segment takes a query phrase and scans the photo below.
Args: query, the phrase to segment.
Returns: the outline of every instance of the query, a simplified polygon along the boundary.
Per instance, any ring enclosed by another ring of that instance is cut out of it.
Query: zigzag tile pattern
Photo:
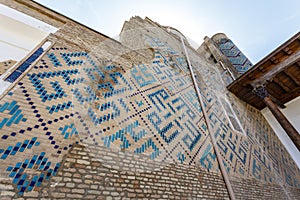
[[[219,45],[219,48],[224,55],[228,58],[231,63],[235,68],[239,74],[242,74],[249,70],[253,65],[252,64],[248,59],[237,47],[231,40],[222,39]]]

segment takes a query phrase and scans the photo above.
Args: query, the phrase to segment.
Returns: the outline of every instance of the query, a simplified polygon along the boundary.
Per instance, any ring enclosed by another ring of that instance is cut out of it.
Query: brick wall
[[[42,197],[63,199],[67,198],[74,199],[121,199],[131,199],[135,198],[144,199],[218,199],[229,199],[225,185],[220,174],[207,172],[202,169],[185,165],[177,165],[164,163],[154,162],[144,156],[132,154],[128,152],[112,151],[111,149],[96,146],[87,148],[81,145],[76,145],[71,149],[69,154],[64,158],[63,166],[56,176],[48,183],[43,186],[39,192],[33,192],[31,196],[38,195]]]
[[[59,170],[56,176],[49,181],[44,182],[42,186],[31,192],[26,193],[20,197],[10,182],[4,180],[0,180],[0,195],[1,199],[229,199],[226,187],[222,177],[219,173],[210,172],[202,168],[181,164],[155,162],[142,155],[138,155],[127,152],[122,152],[99,146],[75,144],[71,149],[69,153],[63,159],[62,166]],[[231,181],[237,199],[245,200],[256,199],[297,199],[300,194],[300,189],[261,182],[254,179],[249,179],[238,177],[231,177]]]

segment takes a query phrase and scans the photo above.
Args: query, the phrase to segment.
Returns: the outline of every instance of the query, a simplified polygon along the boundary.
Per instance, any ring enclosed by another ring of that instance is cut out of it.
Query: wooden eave
[[[268,55],[256,64],[249,70],[239,77],[229,85],[227,86],[228,90],[235,94],[239,98],[260,110],[266,107],[261,99],[252,93],[253,87],[260,85],[265,85],[267,90],[274,102],[281,106],[300,95],[300,31]]]

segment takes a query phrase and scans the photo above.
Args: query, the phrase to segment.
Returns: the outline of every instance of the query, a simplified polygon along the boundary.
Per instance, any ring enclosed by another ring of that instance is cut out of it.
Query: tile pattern
[[[48,180],[56,174],[63,157],[75,142],[89,143],[139,154],[144,154],[153,160],[198,165],[212,171],[219,171],[217,162],[203,117],[202,109],[199,104],[184,58],[177,51],[159,39],[148,36],[145,41],[155,50],[153,61],[149,63],[138,64],[130,68],[107,60],[100,60],[93,55],[83,52],[79,47],[69,46],[58,41],[16,85],[8,94],[0,100],[0,131],[1,161],[0,170],[6,172],[3,176],[10,177],[20,194],[40,186],[43,181]],[[209,80],[204,83],[199,83],[208,115],[223,158],[223,162],[229,173],[244,176],[249,176],[269,182],[279,179],[290,185],[299,187],[299,170],[266,122],[258,112],[238,103],[237,99],[229,99],[246,132],[247,136],[234,132],[231,128],[213,87],[214,82]],[[195,68],[199,70],[205,67],[195,63]]]
[[[60,165],[59,163],[54,164],[54,168],[50,167],[51,163],[45,155],[47,153],[43,152],[39,153],[41,154],[36,154],[31,157],[30,159],[26,158],[23,162],[19,162],[14,166],[8,166],[6,170],[8,173],[9,171],[9,177],[13,178],[13,179],[12,183],[16,185],[20,195],[21,195],[26,191],[32,191],[35,186],[38,187],[40,186],[44,179],[49,181],[51,176],[55,176]],[[24,172],[25,170],[29,171],[29,169],[31,169],[40,173],[34,175],[32,178],[28,173]]]
[[[32,145],[39,146],[40,142],[37,142],[37,137],[34,137],[30,140],[24,140],[23,142],[19,142],[17,143],[13,146],[9,146],[5,149],[0,149],[0,153],[1,157],[0,159],[6,160],[5,159],[9,156],[13,156],[17,154],[19,152],[23,152],[27,149],[30,149],[34,146]]]
[[[6,102],[2,105],[0,105],[0,112],[2,116],[6,116],[7,117],[3,117],[0,122],[0,129],[6,126],[10,127],[13,124],[19,124],[20,121],[25,122],[27,120],[22,113],[22,111],[17,103],[17,101],[14,101],[10,102]]]
[[[235,45],[231,40],[227,39],[223,39],[220,41],[219,48],[224,55],[228,58],[231,63],[235,68],[239,74],[242,74],[249,70],[253,65],[252,64],[248,59]]]

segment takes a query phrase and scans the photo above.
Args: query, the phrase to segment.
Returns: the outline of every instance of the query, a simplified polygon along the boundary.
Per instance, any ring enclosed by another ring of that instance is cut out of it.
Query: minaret
[[[214,42],[216,46],[221,52],[222,54],[226,56],[235,69],[238,76],[244,73],[250,69],[253,65],[250,61],[239,49],[224,33],[217,33],[211,38]]]

